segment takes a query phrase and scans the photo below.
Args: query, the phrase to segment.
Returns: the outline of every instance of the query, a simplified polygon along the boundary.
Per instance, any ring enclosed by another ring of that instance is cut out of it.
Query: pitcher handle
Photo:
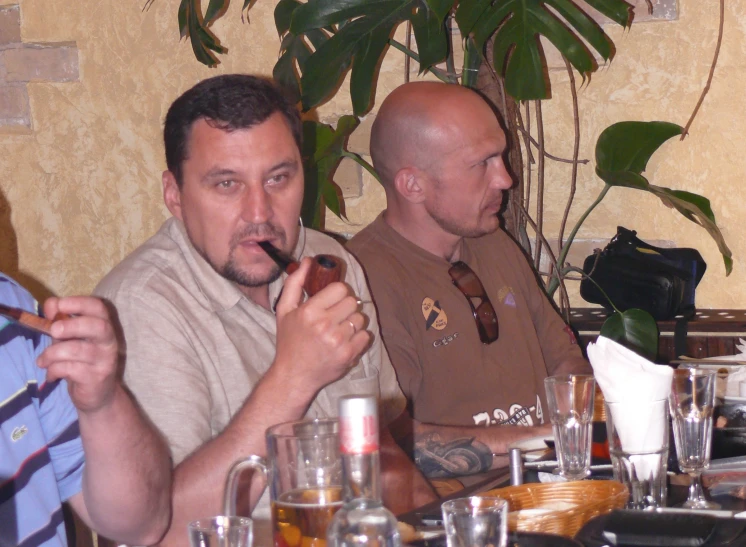
[[[265,459],[259,456],[251,455],[249,457],[239,460],[232,465],[227,476],[224,490],[223,511],[223,515],[228,516],[236,515],[236,503],[238,484],[241,473],[247,469],[260,470],[263,474],[266,480],[269,484],[267,463]]]

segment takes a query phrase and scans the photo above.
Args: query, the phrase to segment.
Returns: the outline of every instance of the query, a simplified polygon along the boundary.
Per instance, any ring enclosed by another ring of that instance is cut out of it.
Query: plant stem
[[[577,182],[578,162],[580,142],[580,129],[578,101],[576,86],[572,66],[564,55],[563,57],[570,81],[570,88],[572,97],[574,129],[574,144],[570,190],[564,213],[562,219],[558,236],[558,248],[561,249],[563,244],[564,233],[569,215],[576,191]]]
[[[611,186],[605,183],[604,187],[596,199],[583,214],[578,220],[561,249],[557,261],[559,268],[562,268],[570,247],[581,225],[589,215],[602,200],[611,188]],[[558,268],[557,273],[557,277],[553,277],[550,281],[547,292],[551,299],[559,286],[559,277],[560,273]]]
[[[536,205],[537,209],[536,220],[537,230],[535,254],[535,265],[537,270],[539,269],[541,258],[542,245],[540,243],[539,234],[543,235],[544,199],[545,163],[545,147],[542,109],[541,100],[534,101],[535,106],[537,133],[537,140],[539,144],[538,153],[539,151],[537,170],[537,196]]]
[[[720,0],[720,19],[718,37],[713,59],[707,81],[702,93],[695,107],[695,108],[681,134],[680,140],[683,140],[688,134],[688,132],[710,88],[717,62],[722,42],[724,23],[724,8],[725,0]]]
[[[525,219],[535,232],[540,236],[542,243],[546,248],[551,266],[550,272],[547,277],[554,275],[553,271],[558,273],[560,269],[548,242],[542,233],[537,230],[536,224],[530,216],[529,212],[519,204],[520,211]],[[569,323],[569,297],[567,293],[565,284],[561,281],[559,285],[561,290],[560,303],[560,308],[563,313],[566,322]],[[542,275],[541,271],[537,267],[537,272]]]
[[[453,75],[454,78],[456,78],[456,73],[455,69],[453,48],[452,39],[452,32],[451,13],[446,18],[445,22],[446,32],[448,36],[448,52],[446,58],[446,69],[449,75]]]
[[[530,101],[524,101],[524,110],[525,108],[524,120],[519,120],[525,130],[522,134],[524,135],[524,145],[527,157],[526,167],[526,179],[524,187],[524,198],[525,208],[528,212],[530,209],[532,177],[532,166],[535,162],[532,153],[529,138],[525,135],[530,135],[531,127],[531,122]],[[528,251],[530,254],[530,249]]]
[[[608,296],[600,285],[591,277],[587,274],[580,268],[569,266],[571,267],[567,267],[565,271],[569,272],[572,271],[580,274],[582,280],[583,278],[587,279],[593,283],[612,307],[616,313],[622,313],[614,304]]]
[[[466,40],[464,52],[464,58],[462,68],[462,85],[469,87],[476,87],[480,65],[482,62],[482,55],[476,47],[471,36]],[[494,71],[485,57],[484,61],[491,73],[495,82],[498,83],[499,81]]]
[[[392,39],[389,39],[388,43],[396,49],[404,53],[419,63],[420,60],[419,55],[396,40]],[[456,83],[447,72],[434,66],[427,69],[440,80],[446,83]]]
[[[407,20],[406,29],[406,36],[405,47],[411,51],[411,35],[412,31],[411,20]],[[409,55],[405,55],[404,63],[405,77],[405,83],[409,83],[410,79],[410,66],[411,58]]]
[[[575,163],[584,165],[589,163],[589,159],[578,159],[576,160],[559,157],[545,151],[544,155],[548,158],[561,163],[566,163],[571,164]],[[525,137],[527,137],[531,144],[532,144],[538,148],[538,142],[528,133],[522,127],[517,130]]]
[[[345,158],[349,158],[357,163],[369,172],[379,183],[381,182],[380,178],[372,166],[365,160],[357,154],[350,152],[346,150],[342,150],[341,156]]]

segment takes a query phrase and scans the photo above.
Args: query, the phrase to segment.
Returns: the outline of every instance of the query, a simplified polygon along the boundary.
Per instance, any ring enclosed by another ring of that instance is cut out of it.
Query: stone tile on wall
[[[14,126],[30,128],[31,124],[28,94],[25,85],[19,84],[7,84],[5,85],[0,85],[0,126]]]
[[[342,191],[343,198],[347,199],[360,197],[362,194],[362,167],[356,162],[348,158],[343,158],[334,174],[334,182],[339,186]]]
[[[0,5],[0,130],[9,133],[26,133],[32,130],[32,118],[27,88],[25,84],[31,82],[66,82],[79,81],[79,67],[78,50],[75,42],[43,43],[22,42],[21,31],[20,6],[16,4]]]
[[[360,154],[369,154],[369,149],[370,135],[372,124],[375,119],[375,115],[368,115],[365,119],[361,120],[361,123],[349,137],[347,145],[347,149],[352,152]]]
[[[650,0],[653,9],[651,14],[646,0],[628,0],[634,7],[634,13],[633,26],[644,22],[665,21],[678,20],[678,0]],[[541,42],[547,62],[548,70],[566,70],[565,64],[559,51],[545,38],[541,36]],[[601,25],[617,25],[614,22],[592,9],[582,0],[576,2],[582,7]],[[587,48],[593,53],[597,63],[601,65],[605,62],[593,48]]]
[[[0,6],[0,45],[13,43],[21,41],[20,24],[20,9],[18,5],[10,5],[6,6]]]
[[[0,51],[0,72],[7,82],[28,82],[41,81],[64,82],[76,81],[79,77],[78,62],[78,51],[74,43],[60,44],[34,44],[18,43],[6,47]]]
[[[634,20],[632,24],[649,21],[669,21],[678,19],[678,0],[650,0],[650,5],[647,0],[626,0],[634,6]],[[609,19],[592,9],[589,9],[589,5],[583,0],[576,0],[577,4],[588,11],[598,23],[602,24],[611,23]],[[652,6],[652,12],[649,10]]]

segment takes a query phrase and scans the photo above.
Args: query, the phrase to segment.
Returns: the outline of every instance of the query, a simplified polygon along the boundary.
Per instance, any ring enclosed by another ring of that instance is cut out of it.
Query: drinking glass
[[[264,474],[267,479],[270,496],[273,531],[275,547],[307,547],[325,541],[327,528],[334,514],[343,505],[341,460],[339,450],[338,419],[308,420],[280,424],[267,429],[267,459],[252,455],[234,464],[229,472],[226,484],[224,504],[226,514],[235,514],[236,495],[241,472],[248,469],[257,470]]]
[[[667,469],[669,446],[668,419],[668,401],[664,399],[644,402],[630,401],[605,403],[606,423],[610,457],[612,461],[614,479],[625,485],[630,493],[625,509],[649,509],[666,506],[667,490]]]
[[[565,375],[545,378],[545,386],[550,417],[552,423],[560,475],[570,480],[584,479],[589,473],[591,458],[592,426],[595,388],[595,379],[589,375]]]
[[[507,547],[507,524],[508,503],[505,499],[494,497],[475,497],[456,499],[444,502],[441,506],[448,547]]]
[[[716,388],[716,374],[715,370],[695,369],[678,369],[674,372],[669,403],[679,466],[682,472],[689,474],[692,480],[690,485],[688,498],[683,507],[694,509],[718,509],[719,504],[706,500],[701,483],[701,472],[709,467]]]
[[[252,539],[252,521],[248,518],[233,516],[218,516],[191,522],[188,526],[190,543],[191,547],[251,547]]]

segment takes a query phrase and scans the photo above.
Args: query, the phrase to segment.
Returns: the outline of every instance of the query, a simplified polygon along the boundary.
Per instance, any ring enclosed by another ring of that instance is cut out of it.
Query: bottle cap
[[[339,399],[339,419],[340,425],[339,432],[341,452],[345,454],[368,454],[379,450],[378,408],[376,398],[372,396],[346,396]]]

